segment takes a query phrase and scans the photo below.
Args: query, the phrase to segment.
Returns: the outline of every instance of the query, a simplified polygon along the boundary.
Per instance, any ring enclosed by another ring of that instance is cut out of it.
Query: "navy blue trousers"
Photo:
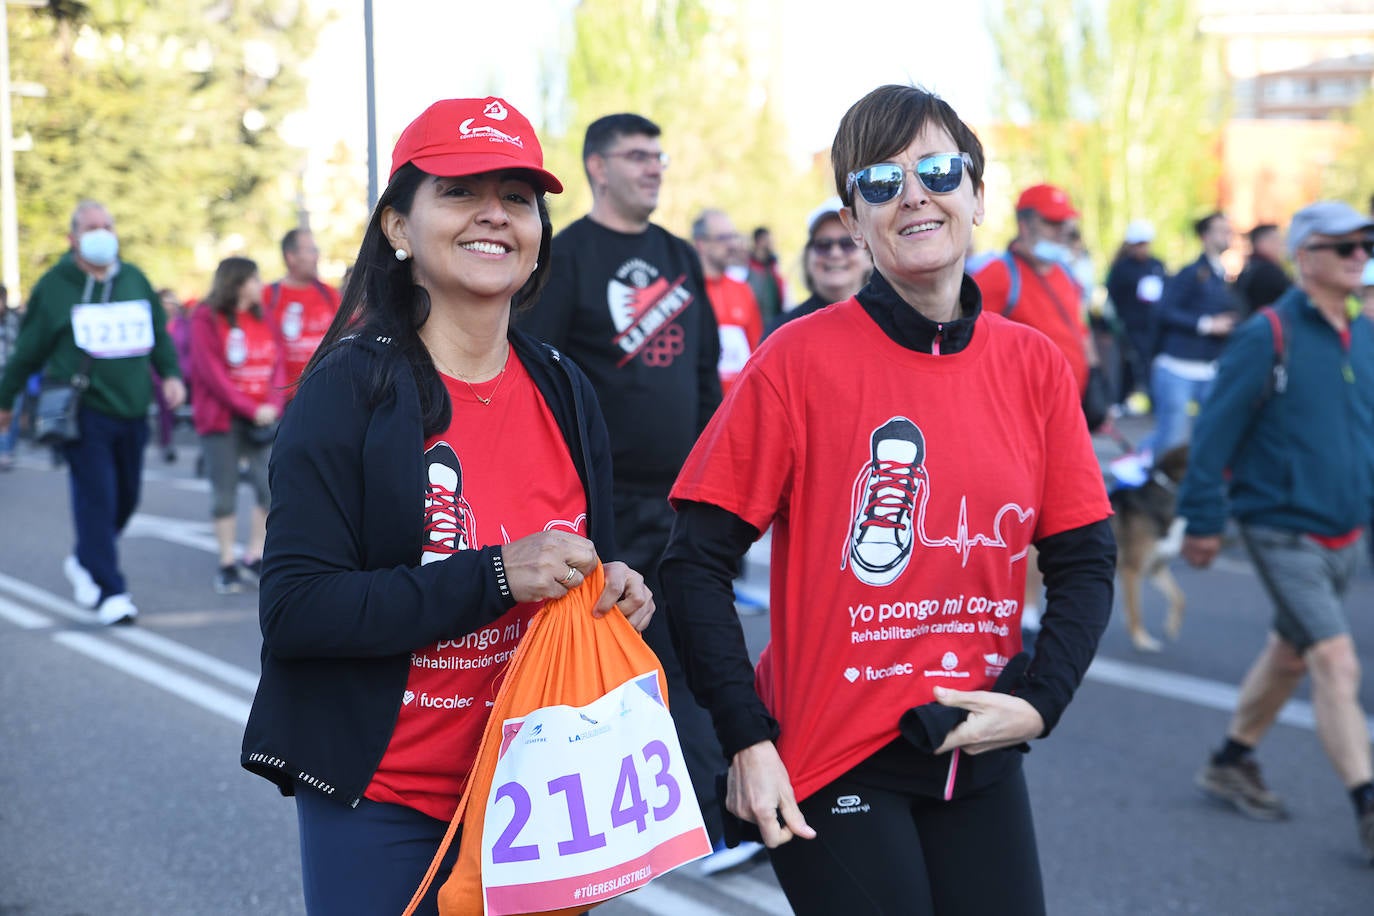
[[[418,887],[449,825],[405,806],[363,800],[353,809],[301,785],[295,794],[299,829],[304,893],[307,913],[334,916],[367,916],[402,913]],[[462,830],[455,837],[417,915],[437,916],[437,894],[457,858]]]
[[[70,498],[76,538],[75,556],[100,587],[100,599],[127,592],[126,580],[119,568],[116,541],[135,510],[139,501],[144,450],[150,435],[146,418],[129,419],[114,417],[83,406],[79,413],[80,440],[63,448],[70,473]]]

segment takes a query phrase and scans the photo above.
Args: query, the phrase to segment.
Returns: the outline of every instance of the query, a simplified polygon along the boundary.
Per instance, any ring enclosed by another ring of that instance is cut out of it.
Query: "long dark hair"
[[[255,261],[244,257],[232,256],[222,260],[217,267],[212,282],[211,289],[202,302],[225,318],[230,327],[237,327],[238,299],[243,286],[258,272],[258,266]],[[259,321],[262,316],[261,301],[255,301],[249,310]]]
[[[381,216],[388,207],[408,217],[419,187],[431,176],[409,162],[397,171],[375,205],[336,316],[301,377],[306,378],[317,364],[345,338],[352,336],[388,338],[397,355],[404,358],[414,376],[419,391],[424,433],[426,438],[447,428],[452,416],[448,394],[418,333],[430,315],[431,302],[427,291],[414,283],[411,262],[397,260],[393,248],[381,228]],[[512,308],[522,310],[533,305],[548,280],[551,258],[552,225],[543,191],[538,191],[536,201],[541,224],[541,239],[536,270],[512,298]],[[375,408],[392,386],[397,362],[383,361],[367,384],[369,404]]]

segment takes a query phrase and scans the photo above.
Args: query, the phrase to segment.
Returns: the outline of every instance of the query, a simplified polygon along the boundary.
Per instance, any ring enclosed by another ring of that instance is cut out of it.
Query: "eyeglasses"
[[[1374,257],[1374,239],[1367,239],[1356,241],[1348,241],[1317,243],[1305,246],[1305,250],[1312,251],[1332,251],[1342,259],[1351,257],[1355,252],[1357,248],[1362,249],[1369,257]]]
[[[857,245],[852,237],[842,237],[823,239],[815,239],[810,244],[811,250],[820,255],[824,256],[838,249],[840,253],[847,254],[853,253],[857,249]]]
[[[623,157],[636,166],[642,166],[654,163],[666,168],[669,164],[669,155],[665,152],[656,152],[636,149],[627,151],[603,153],[604,157]]]
[[[882,205],[898,197],[903,192],[905,175],[908,169],[902,165],[890,162],[872,165],[847,175],[847,192],[851,193],[856,189],[867,203],[874,206]],[[920,159],[911,170],[927,190],[935,194],[946,194],[954,192],[961,185],[965,168],[972,166],[971,158],[966,152],[936,154]]]

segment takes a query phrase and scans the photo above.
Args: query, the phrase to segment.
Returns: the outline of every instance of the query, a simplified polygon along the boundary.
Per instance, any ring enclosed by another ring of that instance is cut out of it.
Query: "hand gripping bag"
[[[522,638],[498,692],[467,786],[439,850],[404,916],[410,916],[426,892],[457,829],[462,826],[458,859],[438,895],[440,916],[579,913],[710,852],[710,845],[667,706],[666,683],[658,659],[624,617],[615,610],[597,619],[590,613],[605,584],[600,566],[579,587],[540,609]]]

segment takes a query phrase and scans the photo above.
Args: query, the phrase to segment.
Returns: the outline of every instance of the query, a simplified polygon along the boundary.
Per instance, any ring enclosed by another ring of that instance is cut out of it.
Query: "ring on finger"
[[[577,573],[577,569],[569,564],[567,574],[560,580],[563,585],[571,585]]]

